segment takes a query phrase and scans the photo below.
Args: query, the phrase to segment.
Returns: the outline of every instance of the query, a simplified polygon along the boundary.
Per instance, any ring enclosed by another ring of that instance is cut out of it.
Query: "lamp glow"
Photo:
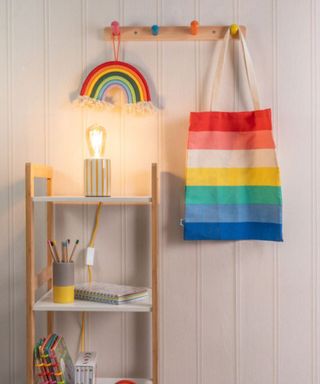
[[[91,158],[85,160],[85,192],[86,196],[110,196],[110,187],[111,163],[110,159],[103,158],[105,149],[106,131],[103,127],[97,124],[94,124],[87,129],[86,133],[86,137],[88,148]]]
[[[105,148],[106,131],[105,131],[104,127],[94,124],[87,129],[87,142],[89,150],[91,156],[95,158],[100,158],[103,156]]]

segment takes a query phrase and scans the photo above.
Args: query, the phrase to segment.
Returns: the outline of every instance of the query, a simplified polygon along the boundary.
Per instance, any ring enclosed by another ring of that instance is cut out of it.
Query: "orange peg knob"
[[[199,22],[197,20],[193,20],[190,25],[191,27],[191,34],[193,35],[197,35],[198,33],[199,26]]]

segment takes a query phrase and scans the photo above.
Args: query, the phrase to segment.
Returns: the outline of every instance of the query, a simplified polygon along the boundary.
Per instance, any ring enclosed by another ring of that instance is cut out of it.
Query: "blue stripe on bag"
[[[184,240],[264,240],[283,241],[282,232],[282,224],[249,222],[237,223],[201,223],[203,222],[192,223],[185,221],[184,226]]]
[[[282,220],[282,210],[280,205],[260,205],[256,204],[252,205],[232,205],[210,204],[206,205],[202,204],[186,204],[185,217],[186,222],[223,222],[230,223],[234,222],[238,223],[245,222],[260,222],[281,224]]]

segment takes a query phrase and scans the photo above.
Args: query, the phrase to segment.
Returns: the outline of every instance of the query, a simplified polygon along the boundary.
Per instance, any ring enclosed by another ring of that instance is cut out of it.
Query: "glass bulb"
[[[105,147],[106,132],[104,127],[94,124],[87,129],[87,142],[89,150],[91,156],[95,158],[100,158],[103,156]]]

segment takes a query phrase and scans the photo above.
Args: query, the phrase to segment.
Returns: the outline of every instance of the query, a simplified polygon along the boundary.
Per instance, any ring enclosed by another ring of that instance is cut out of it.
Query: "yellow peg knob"
[[[238,32],[239,28],[238,24],[233,24],[230,26],[230,30],[231,36],[235,37],[235,36]]]

